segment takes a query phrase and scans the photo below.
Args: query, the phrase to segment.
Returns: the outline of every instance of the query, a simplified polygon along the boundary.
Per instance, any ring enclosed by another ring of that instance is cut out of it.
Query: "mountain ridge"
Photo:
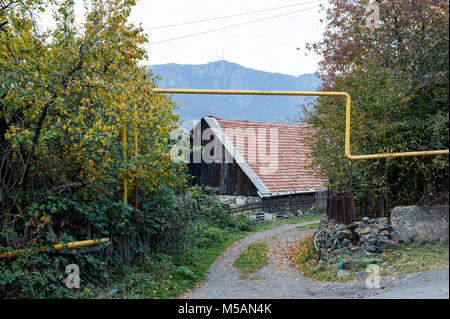
[[[235,63],[221,60],[204,64],[179,64],[173,63],[154,65],[147,67],[158,77],[157,86],[164,88],[247,90],[314,91],[321,85],[321,81],[314,74],[308,73],[297,76],[279,73],[275,73],[247,68]],[[307,103],[313,99],[293,96],[253,96],[231,95],[208,95],[174,94],[173,99],[179,106],[176,112],[185,123],[197,120],[204,116],[214,116],[226,119],[271,122],[285,123],[298,116],[300,109],[299,105]]]

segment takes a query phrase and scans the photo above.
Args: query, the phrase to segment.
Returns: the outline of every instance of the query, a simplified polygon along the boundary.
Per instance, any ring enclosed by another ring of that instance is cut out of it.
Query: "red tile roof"
[[[258,176],[271,193],[286,192],[294,192],[312,190],[323,186],[326,180],[314,175],[312,170],[307,167],[310,163],[310,159],[306,156],[310,151],[310,147],[304,143],[313,133],[312,129],[306,125],[300,125],[230,120],[215,118],[226,134],[229,140],[244,158],[247,163]],[[254,136],[257,138],[242,138],[239,131],[248,133],[246,136]],[[266,143],[264,143],[264,132],[266,136]],[[266,145],[266,152],[262,146]]]

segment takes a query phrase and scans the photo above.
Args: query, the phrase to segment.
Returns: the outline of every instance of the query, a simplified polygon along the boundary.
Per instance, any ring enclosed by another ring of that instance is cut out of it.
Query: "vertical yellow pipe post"
[[[127,140],[126,131],[127,127],[125,111],[124,109],[124,105],[122,103],[121,111],[122,127],[121,138],[122,142],[123,150],[124,161],[126,162],[127,156]],[[126,168],[123,173],[124,174],[123,179],[123,202],[127,204],[128,195],[127,174]]]
[[[134,153],[136,157],[138,154],[138,140],[137,123],[137,105],[135,102],[134,107]]]
[[[351,128],[350,130],[351,116],[351,98],[349,94],[345,93],[346,95],[346,113],[345,134],[345,156],[349,159],[349,163],[351,163],[351,157],[350,138],[350,134]]]
[[[138,139],[137,120],[137,103],[134,103],[134,112],[133,116],[134,124],[134,154],[136,159],[137,159],[138,153]],[[135,207],[137,210],[138,206],[138,185],[137,172],[136,170],[135,181]],[[139,163],[136,164],[139,165]]]

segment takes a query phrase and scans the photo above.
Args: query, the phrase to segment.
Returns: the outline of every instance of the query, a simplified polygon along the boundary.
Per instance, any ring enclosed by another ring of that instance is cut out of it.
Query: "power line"
[[[192,21],[173,24],[165,25],[158,26],[144,29],[145,30],[153,30],[172,27],[180,26],[185,25],[205,22],[235,17],[253,14],[271,11],[279,9],[297,6],[320,2],[325,1],[323,0],[314,0],[316,1],[311,1],[307,2],[299,3],[272,8],[246,12],[242,13],[224,16],[212,18],[197,20]]]
[[[282,14],[267,17],[250,21],[242,23],[227,26],[200,32],[186,35],[172,38],[147,44],[148,45],[158,44],[177,40],[209,33],[220,31],[231,28],[250,24],[275,18],[283,16],[285,16],[309,10],[318,8],[321,6],[314,6],[316,7],[304,8],[306,9],[297,10]]]

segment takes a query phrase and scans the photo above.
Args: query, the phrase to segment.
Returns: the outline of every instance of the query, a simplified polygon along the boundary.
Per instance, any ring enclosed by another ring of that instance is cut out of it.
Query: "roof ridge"
[[[224,119],[212,116],[208,116],[215,119],[219,121],[223,121],[241,123],[248,123],[263,124],[280,126],[299,127],[311,127],[310,125],[306,124],[298,124],[284,123],[272,122],[256,121],[240,120],[236,120]]]

